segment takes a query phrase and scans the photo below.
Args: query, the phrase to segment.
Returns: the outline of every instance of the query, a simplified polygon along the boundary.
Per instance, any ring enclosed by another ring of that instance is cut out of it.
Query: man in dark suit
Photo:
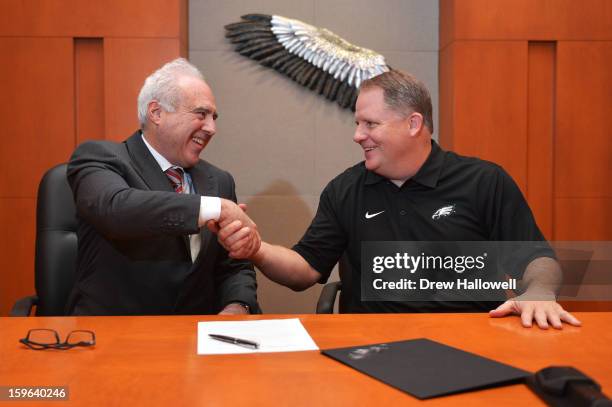
[[[255,226],[237,205],[233,179],[230,174],[199,158],[200,154],[215,133],[216,107],[214,95],[199,71],[185,59],[178,59],[163,66],[146,79],[138,99],[138,112],[141,128],[124,142],[90,141],[78,146],[70,161],[67,174],[74,196],[79,219],[77,280],[67,304],[67,313],[73,315],[94,315],[233,314],[258,312],[255,274],[250,263],[229,258],[226,250],[219,245],[216,238],[204,225],[229,219],[242,219],[258,237]]]

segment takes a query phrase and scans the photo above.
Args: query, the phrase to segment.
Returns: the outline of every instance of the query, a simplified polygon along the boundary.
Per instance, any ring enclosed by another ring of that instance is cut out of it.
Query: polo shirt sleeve
[[[510,176],[500,166],[492,165],[493,176],[487,178],[490,183],[486,188],[479,188],[481,194],[488,194],[489,199],[481,199],[485,204],[483,209],[484,217],[484,222],[489,232],[489,240],[502,242],[502,265],[506,274],[521,279],[527,265],[536,258],[543,257],[556,258],[553,250],[546,241],[535,220],[530,208],[518,186]]]
[[[300,255],[316,270],[322,275],[318,283],[325,283],[329,277],[333,268],[345,250],[347,245],[347,233],[341,225],[337,204],[338,201],[335,196],[331,182],[323,191],[320,197],[319,205],[315,216],[310,225],[301,239],[292,249]]]

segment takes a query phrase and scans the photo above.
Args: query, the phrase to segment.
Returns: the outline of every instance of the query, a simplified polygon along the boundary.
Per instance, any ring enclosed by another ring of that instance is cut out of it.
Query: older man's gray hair
[[[181,89],[178,86],[178,78],[185,76],[189,76],[205,80],[203,74],[192,64],[183,58],[179,58],[167,63],[147,77],[140,91],[137,102],[138,116],[141,128],[145,128],[148,104],[153,100],[157,100],[163,109],[170,112],[174,112],[180,102],[180,93]]]

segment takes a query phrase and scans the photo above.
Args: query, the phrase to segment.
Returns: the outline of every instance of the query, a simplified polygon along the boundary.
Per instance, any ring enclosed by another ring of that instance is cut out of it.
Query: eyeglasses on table
[[[19,342],[34,350],[43,350],[48,349],[67,350],[76,347],[88,347],[95,346],[96,341],[94,332],[87,330],[74,330],[69,333],[63,343],[60,339],[58,332],[52,329],[30,329],[25,338],[19,339]]]

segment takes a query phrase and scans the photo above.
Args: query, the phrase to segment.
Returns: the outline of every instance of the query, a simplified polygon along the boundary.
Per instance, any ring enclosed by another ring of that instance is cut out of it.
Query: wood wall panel
[[[610,312],[612,309],[612,305],[607,301],[559,301],[560,305],[566,310],[572,312]]]
[[[6,168],[0,172],[0,197],[34,198],[41,175],[50,167],[67,159],[74,148],[74,99],[73,76],[73,39],[63,38],[0,38],[0,55],[11,58],[0,64],[0,75],[3,79],[3,105],[0,111],[0,121],[2,125],[3,140],[0,152],[0,160]]]
[[[455,84],[455,76],[453,72],[455,66],[454,59],[454,45],[450,45],[440,51],[439,62],[439,119],[438,140],[442,147],[446,149],[452,150],[454,145],[454,128],[455,118],[454,104],[455,98],[454,94]]]
[[[183,56],[187,59],[189,52],[189,29],[188,25],[189,17],[189,9],[187,0],[178,0],[179,12],[179,40],[180,48],[179,55]]]
[[[540,41],[563,40],[609,40],[612,36],[612,2],[608,0],[497,0],[440,0],[441,27],[440,32],[440,42],[441,48],[456,40],[523,40]]]
[[[612,198],[558,198],[554,200],[555,208],[555,232],[554,239],[562,241],[599,240],[605,241],[612,240]]]
[[[527,120],[527,43],[518,41],[490,42],[467,42],[454,42],[446,51],[453,54],[453,65],[451,69],[451,79],[446,78],[442,81],[450,81],[451,90],[444,88],[441,95],[452,95],[451,101],[445,101],[440,105],[452,109],[452,129],[449,134],[449,124],[442,118],[444,133],[440,133],[440,140],[444,147],[449,148],[463,155],[474,156],[493,161],[503,166],[512,176],[524,192],[526,185],[526,168],[525,159],[527,152],[526,134]],[[442,68],[442,72],[449,68]]]
[[[106,140],[123,141],[139,127],[137,116],[137,97],[146,77],[163,63],[176,58],[180,53],[180,45],[176,40],[166,39],[121,39],[111,38],[105,40],[104,46],[105,80],[105,118]]]
[[[439,44],[440,54],[451,43],[456,40],[455,29],[455,15],[456,17],[455,8],[455,0],[439,0]],[[440,60],[440,70],[444,65]]]
[[[88,139],[103,139],[122,140],[138,127],[136,116],[136,95],[145,78],[153,69],[170,60],[187,54],[187,0],[149,0],[89,2],[77,0],[44,0],[40,1],[12,1],[3,3],[0,18],[0,74],[6,95],[0,100],[0,120],[3,124],[3,142],[0,146],[0,159],[3,164],[0,179],[0,314],[5,316],[16,299],[34,293],[34,273],[35,202],[37,187],[43,173],[49,168],[68,159],[76,144]]]
[[[186,39],[185,30],[187,23],[186,0],[115,0],[93,1],[71,0],[3,1],[0,17],[0,36],[85,37],[141,37],[164,38],[181,38]]]
[[[527,135],[527,197],[534,215],[543,234],[549,239],[553,238],[553,225],[554,207],[553,203],[554,133],[555,107],[555,70],[556,46],[554,42],[530,42],[528,46],[528,66]]]
[[[468,151],[506,165],[503,159],[493,158],[513,141],[521,145],[526,140],[526,155],[521,154],[520,149],[508,150],[507,155],[515,162],[510,172],[524,189],[537,220],[548,238],[563,241],[586,240],[612,240],[612,187],[609,178],[612,173],[612,143],[609,131],[612,126],[612,3],[606,0],[590,0],[579,2],[567,0],[440,0],[440,107],[452,111],[440,113],[440,128],[451,134],[441,134],[441,140],[446,140],[460,152]],[[489,101],[499,101],[500,95],[514,95],[506,99],[504,107],[516,117],[525,105],[527,119],[524,128],[513,126],[511,132],[506,131],[509,123],[488,105]],[[503,148],[487,156],[488,146],[480,146],[470,123],[485,122],[484,134],[491,133],[491,123],[499,129],[499,138],[495,139]],[[572,303],[572,309],[612,310],[612,302]],[[511,43],[526,44],[526,59],[519,55],[515,60],[503,51]],[[509,92],[509,83],[525,90],[525,99]],[[521,166],[526,166],[526,180],[516,176]],[[522,83],[523,73],[527,79]]]
[[[612,174],[612,137],[610,133],[612,126],[612,41],[594,41],[592,42],[562,42],[558,44],[557,107],[555,154],[556,158],[555,175],[555,197],[560,198],[612,198],[612,184],[609,179]]]
[[[104,61],[103,38],[74,38],[74,47],[75,82],[76,124],[76,143],[78,144],[86,140],[97,139],[104,139],[105,132],[104,83]]]
[[[34,294],[34,277],[33,273],[34,265],[35,222],[36,202],[35,198],[10,198],[0,197],[0,246],[0,276],[2,280],[0,284],[0,315],[6,315],[17,298]]]

